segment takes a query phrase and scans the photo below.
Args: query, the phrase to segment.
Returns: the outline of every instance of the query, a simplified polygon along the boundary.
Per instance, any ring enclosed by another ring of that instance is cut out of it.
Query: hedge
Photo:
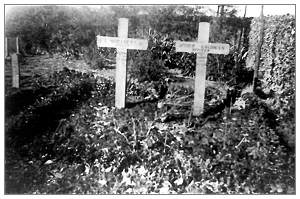
[[[262,88],[266,90],[273,90],[275,94],[273,101],[272,106],[282,117],[290,116],[294,117],[295,113],[295,88],[296,84],[295,69],[296,64],[295,43],[295,17],[291,15],[284,15],[282,16],[268,16],[264,18],[264,34],[259,71],[261,75]],[[255,68],[256,57],[257,45],[259,40],[260,20],[259,18],[253,18],[251,25],[251,30],[249,36],[249,48],[247,62],[247,67]]]

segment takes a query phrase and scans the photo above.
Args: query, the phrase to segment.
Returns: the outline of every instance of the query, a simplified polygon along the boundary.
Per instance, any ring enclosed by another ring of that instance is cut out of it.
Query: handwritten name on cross
[[[97,36],[97,47],[102,47],[117,48],[116,63],[116,83],[115,104],[116,108],[125,108],[126,92],[126,72],[127,68],[126,64],[127,54],[127,49],[147,50],[148,44],[148,40],[128,38],[128,18],[120,18],[118,24],[118,37]]]
[[[213,43],[209,43],[209,23],[205,22],[200,22],[198,32],[198,42],[191,42],[175,41],[176,52],[183,52],[196,53],[197,55],[196,62],[195,85],[194,101],[193,114],[195,116],[199,116],[203,111],[204,105],[205,89],[206,69],[207,55],[208,53],[217,54],[229,54],[229,45],[227,44]]]

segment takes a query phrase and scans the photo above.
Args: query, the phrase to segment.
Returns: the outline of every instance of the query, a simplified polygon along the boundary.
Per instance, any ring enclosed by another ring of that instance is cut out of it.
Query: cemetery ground
[[[128,79],[126,108],[118,109],[114,108],[115,94],[114,70],[109,69],[100,71],[89,69],[83,60],[68,60],[56,55],[52,58],[46,56],[26,57],[21,67],[21,79],[20,90],[6,87],[5,106],[5,193],[10,194],[72,194],[167,194],[171,193],[216,194],[267,194],[295,194],[295,160],[294,141],[283,134],[288,127],[272,112],[266,100],[262,100],[253,93],[243,90],[239,102],[246,105],[230,110],[222,110],[214,113],[212,107],[218,107],[226,96],[221,88],[208,86],[205,93],[205,115],[195,117],[191,115],[194,89],[182,83],[169,84],[163,81],[139,82],[131,78]],[[168,74],[169,79],[174,80],[175,76]]]

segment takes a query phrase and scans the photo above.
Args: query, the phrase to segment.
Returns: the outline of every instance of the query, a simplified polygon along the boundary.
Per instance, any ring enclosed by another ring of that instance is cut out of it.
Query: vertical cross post
[[[116,63],[116,86],[115,101],[115,105],[117,108],[121,108],[125,107],[126,95],[126,81],[127,67],[126,63],[127,57],[127,51],[126,46],[122,46],[124,47],[117,48]],[[126,39],[128,35],[128,19],[126,18],[121,18],[119,19],[118,30],[118,37]]]
[[[12,73],[12,87],[17,88],[19,88],[20,70],[19,67],[19,54],[15,53],[14,52],[11,56]]]
[[[102,47],[117,48],[116,63],[116,83],[115,104],[116,108],[124,108],[126,100],[126,82],[127,64],[126,66],[127,58],[127,49],[133,49],[146,50],[148,45],[148,41],[147,40],[127,38],[128,34],[128,18],[120,18],[118,26],[118,37],[97,36],[97,47]]]
[[[196,63],[195,79],[194,104],[193,111],[193,115],[200,115],[203,111],[204,107],[205,89],[206,70],[207,54],[205,53],[198,53],[196,59]],[[199,22],[198,37],[198,42],[206,44],[209,40],[209,23],[205,22],[201,22],[200,24]]]
[[[209,43],[209,23],[205,22],[200,22],[198,32],[198,40],[195,42],[191,42],[175,41],[175,47],[177,52],[184,52],[195,53],[197,54],[196,61],[195,84],[194,102],[193,109],[193,115],[198,116],[203,113],[204,107],[205,88],[206,70],[207,54],[211,53],[218,54],[229,54],[229,45],[227,44]]]

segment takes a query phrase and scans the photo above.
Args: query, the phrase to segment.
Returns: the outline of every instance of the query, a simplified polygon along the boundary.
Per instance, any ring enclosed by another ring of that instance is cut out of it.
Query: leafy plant
[[[283,117],[287,116],[293,118],[295,110],[295,18],[290,15],[286,15],[282,16],[264,17],[265,22],[264,37],[262,49],[262,55],[260,68],[261,72],[262,88],[266,90],[272,90],[276,93],[275,98],[272,102],[272,105],[277,112]],[[250,50],[249,48],[247,63],[248,67],[254,66],[255,60],[255,56],[253,56],[256,50],[258,33],[258,19],[253,19],[251,26],[252,28],[250,34]]]
[[[131,77],[140,81],[156,81],[160,80],[166,76],[167,72],[166,64],[170,61],[170,53],[173,49],[174,52],[174,43],[169,38],[163,37],[158,34],[149,35],[149,42],[148,47],[149,51],[138,51],[134,54],[130,54],[129,57],[135,57],[131,66],[130,71]]]

